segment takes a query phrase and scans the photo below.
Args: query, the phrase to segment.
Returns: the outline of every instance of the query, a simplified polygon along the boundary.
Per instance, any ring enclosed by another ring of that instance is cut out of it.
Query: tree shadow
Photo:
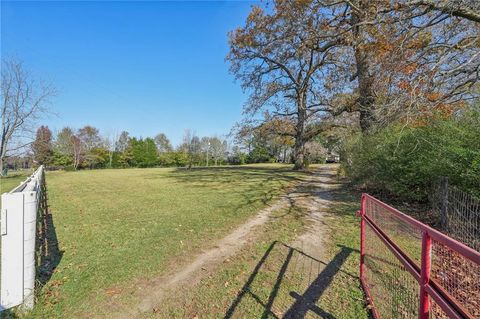
[[[54,221],[53,215],[50,213],[48,203],[48,194],[45,179],[43,179],[42,188],[37,219],[38,224],[37,229],[36,252],[36,294],[38,294],[44,285],[49,281],[62,258],[64,253],[59,247]]]
[[[357,277],[341,269],[342,266],[354,249],[342,245],[337,254],[327,263],[317,259],[296,248],[275,240],[268,248],[231,304],[225,314],[224,318],[245,317],[244,310],[247,306],[250,310],[257,307],[258,317],[263,318],[283,318],[296,319],[309,317],[336,318],[335,315],[317,305],[321,297],[337,278],[339,273],[343,276],[350,277],[357,281]],[[264,292],[265,289],[269,290],[268,295]]]
[[[200,188],[215,188],[222,189],[222,185],[235,186],[236,190],[242,190],[238,192],[244,199],[241,204],[233,208],[234,211],[249,207],[257,203],[268,204],[285,189],[293,182],[301,182],[306,180],[311,173],[306,171],[293,173],[292,169],[284,167],[280,168],[256,167],[243,166],[231,167],[194,167],[190,169],[186,168],[176,168],[167,175],[175,183],[183,183]],[[271,183],[279,184],[280,190],[264,186]],[[159,176],[152,175],[148,178],[159,178]],[[289,212],[293,206],[289,205]],[[291,175],[285,173],[292,173]]]

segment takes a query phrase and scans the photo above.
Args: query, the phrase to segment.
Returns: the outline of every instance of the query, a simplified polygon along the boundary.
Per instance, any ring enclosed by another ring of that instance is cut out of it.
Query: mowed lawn
[[[30,175],[34,172],[33,171],[27,170],[24,171],[13,172],[9,172],[7,177],[4,177],[0,178],[0,194],[2,194],[6,192],[8,192],[17,186],[22,182]]]
[[[211,247],[215,241],[246,220],[294,183],[307,177],[308,173],[291,171],[291,166],[281,165],[253,165],[249,166],[201,169],[168,169],[164,168],[100,170],[71,172],[47,172],[47,183],[49,204],[61,257],[58,266],[52,276],[39,293],[38,302],[30,317],[67,318],[86,317],[108,313],[108,303],[112,297],[128,303],[128,287],[133,281],[151,279],[188,261],[203,248]]]

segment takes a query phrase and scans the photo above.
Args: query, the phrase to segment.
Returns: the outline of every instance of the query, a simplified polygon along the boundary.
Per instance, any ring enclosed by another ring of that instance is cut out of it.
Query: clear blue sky
[[[24,61],[26,67],[36,75],[54,84],[59,94],[53,99],[52,110],[57,114],[42,121],[55,131],[67,126],[78,128],[87,124],[98,127],[103,133],[126,130],[133,136],[148,137],[163,131],[176,145],[180,142],[185,128],[194,129],[199,136],[228,133],[232,125],[241,118],[242,107],[247,97],[242,92],[240,86],[228,72],[229,65],[224,59],[228,51],[227,32],[244,24],[252,2],[238,1],[174,1],[168,2],[158,1],[134,2],[116,1],[81,2],[71,1],[31,2],[1,0],[1,57],[14,56]]]

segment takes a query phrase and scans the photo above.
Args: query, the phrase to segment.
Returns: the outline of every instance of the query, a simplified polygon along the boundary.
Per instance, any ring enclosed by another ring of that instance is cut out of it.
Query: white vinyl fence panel
[[[31,309],[34,304],[34,299],[35,277],[36,271],[35,267],[37,215],[42,194],[42,186],[44,175],[43,165],[32,176],[8,193],[2,194],[1,199],[1,214],[0,218],[1,230],[1,244],[0,311],[20,305],[25,309]]]

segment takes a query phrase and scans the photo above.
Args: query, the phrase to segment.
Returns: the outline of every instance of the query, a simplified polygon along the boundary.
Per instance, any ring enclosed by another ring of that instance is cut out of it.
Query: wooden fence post
[[[444,231],[448,231],[448,204],[449,188],[448,177],[443,177],[441,183],[441,202],[442,200],[441,207],[441,217],[440,215],[441,221],[441,226]]]

